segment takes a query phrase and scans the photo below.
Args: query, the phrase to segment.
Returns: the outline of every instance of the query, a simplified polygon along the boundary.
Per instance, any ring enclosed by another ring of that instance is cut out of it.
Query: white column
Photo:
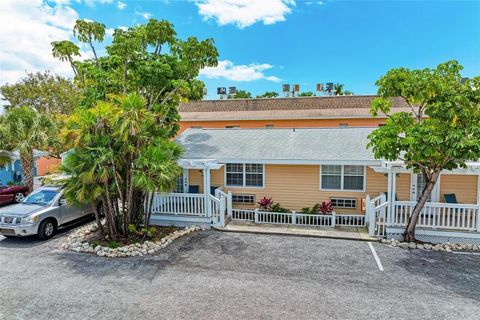
[[[211,217],[211,208],[209,199],[210,189],[210,169],[207,165],[203,170],[203,174],[204,190],[205,214],[206,212],[207,216]]]
[[[184,168],[183,171],[183,193],[188,193],[189,191],[189,169]]]
[[[395,173],[393,170],[393,168],[389,168],[388,175],[388,199],[387,197],[388,205],[388,213],[387,211],[388,216],[387,220],[389,224],[393,223],[394,203],[396,189],[395,186],[395,182],[396,178]]]
[[[477,220],[476,218],[477,227],[476,231],[480,233],[480,174],[478,175],[477,176]]]

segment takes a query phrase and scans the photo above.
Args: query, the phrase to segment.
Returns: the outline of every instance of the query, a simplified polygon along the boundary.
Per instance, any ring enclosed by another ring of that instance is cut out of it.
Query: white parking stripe
[[[370,248],[375,260],[380,271],[384,271],[382,264],[373,246],[371,242],[368,242],[368,244]]]
[[[454,251],[451,253],[457,254],[472,255],[480,255],[480,253],[472,252],[460,252]]]

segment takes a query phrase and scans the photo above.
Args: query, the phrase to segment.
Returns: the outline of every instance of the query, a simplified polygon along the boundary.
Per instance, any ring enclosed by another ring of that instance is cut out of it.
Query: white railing
[[[254,222],[255,220],[255,212],[254,210],[240,209],[232,209],[232,220],[243,221],[249,221]]]
[[[201,216],[206,217],[207,213],[205,209],[205,199],[204,195],[200,194],[179,193],[165,194],[161,194],[157,193],[154,197],[152,209],[152,214],[163,214],[184,215],[188,215]]]
[[[232,209],[232,220],[239,221],[247,221],[262,224],[285,224],[306,226],[327,227],[343,226],[358,227],[364,227],[366,222],[365,221],[365,215],[347,215],[331,213],[333,214],[306,214],[296,213],[295,211],[284,213],[272,212],[247,209]]]
[[[347,215],[337,214],[336,217],[336,226],[360,227],[365,227],[366,225],[366,216],[364,215]]]
[[[371,199],[367,194],[366,201],[366,223],[368,230],[370,237],[379,236],[385,236],[386,234],[387,216],[389,204],[386,200],[386,196],[383,194]]]
[[[427,227],[437,229],[449,229],[469,231],[476,231],[480,232],[479,219],[479,205],[461,204],[433,203],[426,203],[418,218],[417,227]],[[404,201],[395,201],[395,213],[393,216],[392,226],[404,226],[408,223],[409,219],[412,214],[416,204],[416,202]]]

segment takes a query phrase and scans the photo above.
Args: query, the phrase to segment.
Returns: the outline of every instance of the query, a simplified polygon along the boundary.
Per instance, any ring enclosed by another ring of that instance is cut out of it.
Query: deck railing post
[[[220,198],[219,215],[219,222],[221,228],[225,227],[225,208],[226,200],[224,196],[222,195]]]
[[[331,225],[334,229],[336,225],[336,215],[335,211],[332,211],[331,218]]]
[[[370,238],[375,236],[375,232],[376,218],[375,206],[374,202],[370,201],[368,201],[366,206],[368,219],[369,219],[368,224],[368,230]]]
[[[296,212],[294,211],[292,211],[291,218],[291,224],[294,225],[296,224]]]
[[[480,205],[478,205],[476,212],[476,232],[479,232],[480,234]],[[480,180],[480,175],[479,178]]]
[[[232,195],[231,191],[228,191],[227,196],[227,215],[231,217],[232,215],[233,208],[232,203]]]
[[[366,196],[365,203],[365,222],[368,226],[369,218],[370,218],[368,212],[368,205],[371,201],[370,195],[367,194]]]
[[[254,211],[254,222],[257,223],[259,222],[259,218],[258,213],[259,215],[259,210],[257,207]]]

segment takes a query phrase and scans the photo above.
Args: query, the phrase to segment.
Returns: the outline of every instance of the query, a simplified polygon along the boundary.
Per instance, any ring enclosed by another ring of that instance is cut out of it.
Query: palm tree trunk
[[[23,176],[23,181],[25,185],[29,188],[29,192],[33,190],[34,168],[34,162],[33,151],[29,152],[25,152],[27,153],[20,152],[20,159],[22,168]]]
[[[424,188],[420,197],[414,209],[412,214],[409,219],[406,229],[403,236],[404,237],[404,241],[408,242],[415,241],[415,234],[416,226],[419,216],[425,205],[438,179],[440,172],[435,172],[431,179],[427,179],[424,174],[426,182],[425,188]]]

